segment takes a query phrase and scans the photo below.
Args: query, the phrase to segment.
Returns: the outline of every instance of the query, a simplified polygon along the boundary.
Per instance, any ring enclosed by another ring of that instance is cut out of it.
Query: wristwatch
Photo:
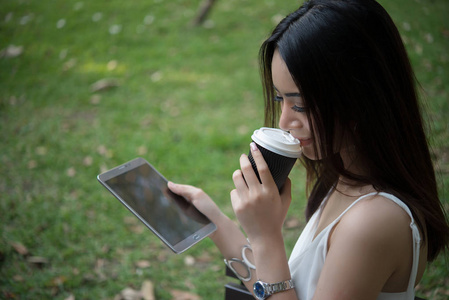
[[[283,281],[276,283],[272,284],[261,281],[260,280],[254,283],[253,287],[253,291],[257,299],[262,300],[266,299],[273,294],[280,292],[289,290],[293,288],[294,288],[294,284],[292,280],[291,279],[289,280]]]

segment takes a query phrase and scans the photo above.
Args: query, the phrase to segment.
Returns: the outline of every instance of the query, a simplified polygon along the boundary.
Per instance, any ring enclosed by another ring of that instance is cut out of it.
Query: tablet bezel
[[[192,233],[183,240],[175,244],[170,243],[163,235],[154,228],[136,211],[123,199],[116,193],[112,187],[107,184],[107,181],[113,178],[121,175],[127,172],[129,172],[143,165],[147,165],[167,184],[168,182],[166,178],[155,168],[143,158],[138,157],[103,173],[97,176],[97,180],[114,196],[132,213],[176,254],[179,254],[185,251],[212,233],[216,230],[216,225],[210,221],[198,230]],[[188,202],[185,198],[181,197],[187,202]]]

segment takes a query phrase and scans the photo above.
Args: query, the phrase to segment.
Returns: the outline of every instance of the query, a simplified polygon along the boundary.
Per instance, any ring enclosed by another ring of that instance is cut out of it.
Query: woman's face
[[[275,101],[279,101],[281,106],[281,116],[279,122],[279,127],[284,130],[288,131],[296,138],[300,141],[304,155],[308,158],[314,160],[319,159],[314,150],[314,143],[315,145],[314,135],[311,131],[303,99],[284,61],[278,51],[279,50],[275,50],[272,61],[272,79],[276,94]]]

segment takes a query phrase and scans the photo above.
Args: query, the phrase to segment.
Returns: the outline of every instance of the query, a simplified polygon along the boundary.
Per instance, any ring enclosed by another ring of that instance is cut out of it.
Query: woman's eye
[[[295,105],[290,108],[296,112],[306,112],[306,107],[298,106],[299,105]],[[274,101],[277,102],[283,102],[284,100],[281,96],[277,95],[274,97]]]
[[[306,112],[306,107],[301,107],[296,105],[291,108],[296,112]]]
[[[283,100],[283,98],[279,96],[275,96],[274,99],[274,101],[278,102],[282,102]]]

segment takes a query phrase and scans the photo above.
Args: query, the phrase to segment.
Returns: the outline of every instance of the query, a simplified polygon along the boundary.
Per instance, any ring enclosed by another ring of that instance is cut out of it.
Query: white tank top
[[[299,238],[291,254],[289,261],[289,266],[292,278],[294,282],[297,295],[300,300],[308,300],[312,299],[327,255],[327,244],[329,239],[329,235],[333,228],[347,211],[358,202],[369,196],[377,194],[391,200],[398,205],[408,213],[411,219],[410,225],[413,235],[413,264],[407,289],[405,292],[397,293],[380,293],[376,300],[414,300],[414,287],[418,268],[421,240],[418,228],[409,209],[403,202],[393,195],[381,192],[380,194],[375,192],[363,196],[354,201],[343,213],[324,229],[314,238],[317,228],[323,205],[316,211],[310,219]],[[324,199],[323,204],[327,201]]]

